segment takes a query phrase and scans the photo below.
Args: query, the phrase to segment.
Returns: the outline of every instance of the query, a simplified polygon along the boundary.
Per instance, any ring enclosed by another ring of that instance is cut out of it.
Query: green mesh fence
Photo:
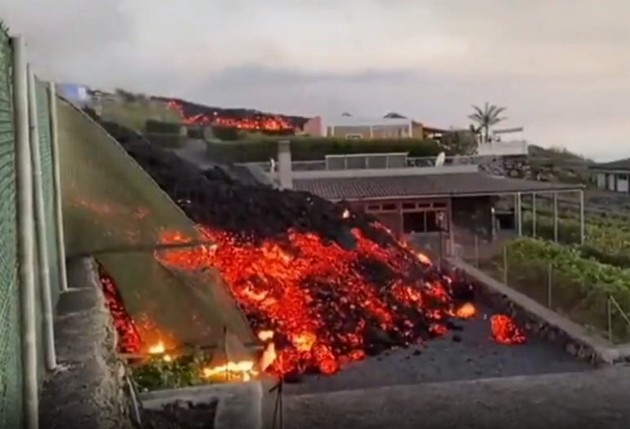
[[[171,337],[180,345],[212,346],[221,343],[224,327],[239,338],[242,344],[255,342],[247,322],[227,289],[213,271],[181,272],[162,265],[154,255],[156,246],[163,242],[163,233],[175,231],[193,242],[204,242],[195,226],[146,173],[105,130],[76,108],[65,101],[58,101],[59,148],[66,251],[68,257],[85,254],[94,255],[116,282],[127,310],[139,326],[146,342],[151,343],[156,332]]]
[[[19,304],[17,266],[17,239],[14,134],[11,80],[11,52],[8,35],[0,28],[0,428],[21,427],[21,376]]]
[[[51,294],[53,307],[54,309],[57,303],[60,291],[60,277],[58,261],[57,240],[56,216],[54,202],[56,197],[54,189],[50,111],[49,104],[49,94],[47,86],[44,82],[36,81],[36,98],[38,114],[38,127],[40,143],[40,151],[42,175],[42,192],[44,200],[44,208],[46,224],[46,240],[49,265]]]

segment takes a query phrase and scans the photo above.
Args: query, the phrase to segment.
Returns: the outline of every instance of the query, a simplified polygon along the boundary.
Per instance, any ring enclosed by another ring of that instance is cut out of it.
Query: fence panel
[[[57,236],[55,205],[55,192],[53,176],[52,144],[51,135],[51,123],[49,103],[49,94],[46,83],[36,80],[36,95],[38,114],[38,127],[40,143],[40,151],[42,175],[42,180],[46,226],[47,249],[49,265],[51,293],[53,309],[56,307],[60,291],[60,277],[58,261],[57,242]]]
[[[15,140],[13,118],[11,49],[8,34],[0,28],[0,427],[21,427],[22,404],[20,344],[19,299],[18,291],[16,201],[15,174]]]

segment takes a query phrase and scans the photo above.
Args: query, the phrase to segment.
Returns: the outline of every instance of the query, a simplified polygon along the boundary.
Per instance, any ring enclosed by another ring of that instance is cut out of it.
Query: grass
[[[141,99],[133,101],[127,101],[121,99],[113,101],[108,101],[103,103],[101,113],[103,120],[119,123],[141,133],[145,132],[145,124],[147,120],[156,120],[158,121],[180,123],[182,119],[179,113],[167,107],[166,103],[160,101],[148,99]]]

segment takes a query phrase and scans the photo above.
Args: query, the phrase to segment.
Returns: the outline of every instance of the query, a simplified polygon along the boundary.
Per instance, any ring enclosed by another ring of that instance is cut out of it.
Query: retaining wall
[[[125,376],[125,366],[116,356],[116,333],[103,295],[93,259],[87,258],[68,262],[68,282],[69,290],[60,296],[55,323],[55,339],[59,367],[54,373],[49,375],[41,391],[40,408],[40,428],[84,428],[97,429],[131,428],[130,402],[126,393]]]

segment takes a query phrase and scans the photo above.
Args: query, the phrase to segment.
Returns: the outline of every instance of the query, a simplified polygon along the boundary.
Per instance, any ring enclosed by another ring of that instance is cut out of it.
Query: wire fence
[[[56,175],[53,114],[54,86],[36,79],[25,62],[23,39],[11,37],[3,26],[0,30],[0,427],[38,427],[38,392],[48,371],[56,367],[52,323],[55,307],[65,283],[65,261],[59,247],[62,241],[61,232],[57,227],[59,220],[59,187],[55,180]]]
[[[556,312],[563,315],[616,344],[630,344],[630,269],[599,261],[590,255],[583,254],[579,247],[528,237],[519,238],[513,233],[497,237],[493,240],[475,235],[455,237],[455,256],[474,266],[509,287],[515,289]]]

